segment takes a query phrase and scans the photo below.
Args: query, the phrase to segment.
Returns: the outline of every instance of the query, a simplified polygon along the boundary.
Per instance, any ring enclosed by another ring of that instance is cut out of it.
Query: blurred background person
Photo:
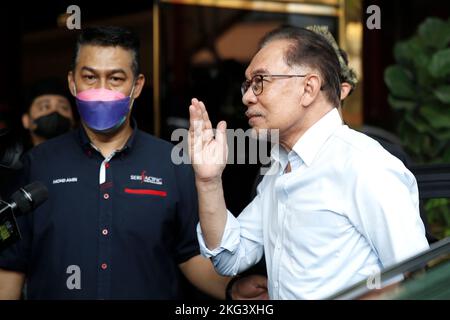
[[[58,78],[49,78],[37,82],[28,89],[24,103],[24,112],[21,119],[24,129],[28,131],[29,135],[31,146],[35,146],[47,140],[67,132],[74,127],[75,121],[69,93],[66,87]]]
[[[25,151],[47,140],[67,132],[73,128],[77,121],[75,120],[71,102],[71,97],[63,81],[55,77],[48,77],[35,82],[25,90],[21,104],[20,113],[17,114],[17,125],[14,127],[12,119],[1,121],[0,126],[0,197],[5,197],[16,190],[10,190],[10,183],[14,178],[18,170],[22,165],[21,159]],[[22,128],[20,128],[19,122],[21,122]],[[11,116],[9,118],[16,118]]]

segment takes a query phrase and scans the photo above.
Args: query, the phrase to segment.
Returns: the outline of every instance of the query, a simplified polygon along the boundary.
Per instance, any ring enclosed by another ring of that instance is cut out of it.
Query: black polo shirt
[[[197,220],[197,199],[192,168],[186,165],[174,165],[171,160],[172,144],[156,138],[136,129],[124,148],[114,154],[111,159],[105,159],[91,144],[84,130],[80,129],[48,141],[31,150],[25,158],[25,167],[20,184],[24,185],[34,181],[42,181],[49,189],[49,199],[31,214],[18,218],[23,239],[15,245],[0,254],[0,268],[24,272],[27,276],[27,295],[30,299],[181,299],[179,264],[198,254],[199,250],[195,231]]]

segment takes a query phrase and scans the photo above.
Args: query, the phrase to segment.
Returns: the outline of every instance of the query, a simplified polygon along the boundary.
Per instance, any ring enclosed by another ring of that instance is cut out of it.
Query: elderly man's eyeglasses
[[[242,95],[246,95],[245,94],[250,87],[251,87],[253,92],[255,96],[259,95],[263,92],[263,88],[264,78],[269,77],[285,78],[300,77],[304,77],[308,75],[296,75],[298,74],[290,75],[273,75],[267,74],[269,75],[256,75],[250,80],[246,80],[242,83],[241,87],[241,91]]]

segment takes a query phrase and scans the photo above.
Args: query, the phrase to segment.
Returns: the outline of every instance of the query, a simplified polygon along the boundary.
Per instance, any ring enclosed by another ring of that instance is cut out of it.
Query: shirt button
[[[105,200],[109,199],[109,194],[107,193],[106,192],[103,196]]]
[[[101,269],[106,270],[108,266],[106,265],[108,264],[104,263],[101,265]]]
[[[103,229],[102,232],[102,233],[105,237],[108,233],[108,230],[107,229]]]

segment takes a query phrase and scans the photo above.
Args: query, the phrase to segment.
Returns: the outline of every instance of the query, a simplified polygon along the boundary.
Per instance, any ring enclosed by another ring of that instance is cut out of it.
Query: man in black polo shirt
[[[78,40],[73,68],[68,75],[69,88],[76,99],[82,122],[80,129],[48,141],[33,149],[25,158],[25,169],[17,186],[21,186],[33,181],[42,181],[49,190],[49,199],[30,215],[18,218],[23,239],[15,245],[0,254],[0,298],[19,298],[26,278],[28,299],[168,299],[181,298],[179,269],[197,287],[218,298],[223,297],[228,278],[217,276],[209,260],[200,257],[195,230],[197,219],[197,200],[192,169],[188,166],[175,166],[171,160],[172,145],[138,130],[130,117],[133,100],[140,95],[145,79],[139,72],[138,59],[138,39],[127,30],[114,27],[84,29]]]

